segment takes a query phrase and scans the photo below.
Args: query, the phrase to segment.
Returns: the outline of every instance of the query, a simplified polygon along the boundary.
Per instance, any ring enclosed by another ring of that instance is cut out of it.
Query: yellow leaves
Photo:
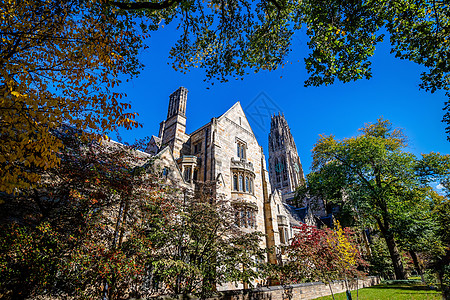
[[[131,28],[121,31],[110,30],[122,22],[102,13],[98,2],[83,2],[79,6],[61,5],[62,1],[56,0],[39,1],[35,0],[6,0],[0,8],[0,20],[9,24],[1,38],[3,45],[12,45],[17,41],[22,42],[10,58],[3,58],[1,75],[4,80],[0,89],[0,111],[2,111],[0,131],[2,138],[0,145],[0,191],[12,192],[17,188],[26,188],[34,185],[41,179],[33,170],[41,171],[57,166],[59,162],[57,154],[62,145],[61,141],[52,133],[64,123],[79,129],[89,128],[93,131],[104,129],[112,131],[118,126],[135,127],[141,125],[134,120],[135,114],[123,117],[125,111],[130,108],[129,104],[118,103],[117,99],[122,98],[122,94],[110,92],[109,86],[114,88],[120,83],[117,79],[121,73],[132,73],[127,65],[132,65],[140,39]]]
[[[16,97],[27,97],[26,93],[25,95],[23,94],[18,93],[20,92],[12,91],[11,94]]]
[[[327,241],[329,245],[337,249],[340,254],[341,262],[343,266],[350,265],[356,265],[357,261],[356,262],[358,250],[355,245],[353,245],[346,234],[338,221],[336,221],[335,229],[333,232],[333,240],[327,237]]]
[[[337,29],[336,34],[337,35],[341,34],[341,35],[345,36],[346,34],[346,32],[340,29]]]

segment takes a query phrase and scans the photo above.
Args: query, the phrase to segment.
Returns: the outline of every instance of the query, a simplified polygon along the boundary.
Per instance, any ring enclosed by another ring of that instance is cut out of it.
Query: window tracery
[[[235,224],[240,227],[243,228],[251,228],[256,229],[257,225],[256,220],[256,209],[246,206],[238,206],[237,208],[236,206],[235,219]]]
[[[232,189],[233,191],[244,192],[252,194],[254,193],[254,182],[253,177],[254,175],[250,173],[252,172],[247,172],[240,170],[233,170],[232,173]]]

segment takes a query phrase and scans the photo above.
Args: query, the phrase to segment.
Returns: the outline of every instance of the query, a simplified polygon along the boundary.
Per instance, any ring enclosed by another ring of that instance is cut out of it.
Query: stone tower
[[[160,130],[159,135],[161,139],[161,143],[162,147],[168,145],[172,150],[175,158],[179,158],[182,147],[189,137],[186,133],[186,106],[188,89],[181,87],[171,94],[169,100],[169,106],[168,110],[167,119],[160,124]]]
[[[287,194],[295,191],[298,186],[304,182],[304,175],[301,163],[295,143],[286,120],[283,114],[273,115],[271,119],[271,127],[269,135],[269,166],[270,182],[273,190],[278,189],[283,194]]]

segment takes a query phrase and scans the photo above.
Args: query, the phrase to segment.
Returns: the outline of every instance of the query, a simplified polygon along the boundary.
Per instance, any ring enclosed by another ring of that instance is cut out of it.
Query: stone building
[[[271,130],[270,141],[270,177],[266,164],[264,153],[256,138],[239,102],[237,102],[221,116],[212,118],[211,121],[190,133],[186,133],[186,119],[187,89],[182,86],[169,96],[169,106],[166,120],[161,122],[158,136],[152,136],[146,151],[154,156],[163,153],[166,160],[173,159],[172,163],[167,162],[167,172],[177,172],[181,181],[194,189],[197,183],[208,182],[215,182],[213,194],[227,200],[239,210],[236,216],[236,224],[246,231],[259,231],[266,234],[266,241],[260,246],[269,248],[287,243],[295,232],[295,227],[308,220],[308,210],[296,208],[283,203],[281,196],[292,192],[304,180],[303,172],[292,135],[283,116],[272,117],[272,123],[277,125]],[[277,263],[282,255],[274,253],[267,256],[268,262]],[[272,178],[277,175],[277,166],[281,169],[281,180]],[[277,162],[288,166],[283,168],[277,165]]]
[[[302,166],[292,134],[283,113],[271,117],[271,127],[269,135],[269,166],[270,182],[273,188],[280,190],[282,194],[289,194],[296,190],[305,180]]]
[[[298,221],[312,225],[320,225],[326,222],[330,223],[331,217],[327,215],[322,200],[318,199],[305,198],[300,201],[294,201],[295,193],[298,187],[305,183],[305,179],[302,165],[298,154],[296,145],[288,124],[283,114],[280,114],[271,116],[271,126],[268,143],[269,147],[269,172],[272,189],[280,192],[283,204],[285,208],[295,221],[291,222],[291,227],[296,227]],[[292,206],[293,202],[301,207],[296,207]]]

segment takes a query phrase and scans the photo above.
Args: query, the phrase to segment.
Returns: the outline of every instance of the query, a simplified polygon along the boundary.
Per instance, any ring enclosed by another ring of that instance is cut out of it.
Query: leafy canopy
[[[436,153],[424,154],[421,159],[406,151],[407,141],[401,130],[392,128],[391,124],[388,120],[379,119],[375,124],[368,124],[360,130],[361,134],[355,137],[337,140],[332,136],[321,136],[313,150],[313,158],[312,171],[307,177],[307,186],[298,192],[322,198],[328,203],[340,207],[342,211],[350,212],[352,222],[362,226],[379,229],[386,241],[397,277],[403,277],[404,273],[397,246],[399,238],[402,246],[408,245],[408,250],[423,249],[433,236],[433,225],[421,220],[425,219],[431,221],[431,212],[435,204],[435,194],[430,185],[435,182],[446,182],[450,172],[450,156]],[[408,237],[408,232],[417,234],[415,241]]]
[[[185,72],[194,67],[204,68],[208,79],[216,79],[225,81],[233,77],[239,78],[252,71],[273,70],[285,64],[288,55],[292,48],[292,42],[294,34],[307,33],[309,53],[304,59],[306,68],[310,76],[305,82],[306,87],[332,84],[336,81],[348,82],[364,78],[368,79],[372,77],[371,60],[377,44],[384,41],[386,32],[390,40],[391,52],[395,57],[408,60],[423,66],[425,70],[421,75],[420,87],[428,91],[444,90],[449,97],[450,79],[450,3],[442,0],[358,0],[354,1],[324,0],[166,0],[159,1],[135,0],[113,1],[109,3],[124,10],[144,11],[147,16],[159,16],[166,14],[162,21],[166,24],[175,20],[180,33],[180,37],[170,52],[174,68]],[[444,116],[445,122],[450,123],[450,113]],[[445,108],[448,112],[450,105],[447,101]],[[151,25],[157,25],[152,19]]]
[[[129,104],[120,102],[123,94],[114,92],[113,88],[120,83],[119,74],[129,77],[137,74],[141,66],[137,59],[138,49],[142,47],[142,37],[134,21],[130,15],[108,6],[101,0],[39,1],[35,0],[15,1],[5,1],[0,7],[0,137],[0,191],[13,192],[15,188],[30,188],[40,179],[34,168],[54,168],[59,162],[58,152],[63,145],[62,141],[54,134],[55,130],[65,123],[86,133],[108,133],[120,126],[130,128],[138,126],[134,119],[135,114],[128,112]]]

